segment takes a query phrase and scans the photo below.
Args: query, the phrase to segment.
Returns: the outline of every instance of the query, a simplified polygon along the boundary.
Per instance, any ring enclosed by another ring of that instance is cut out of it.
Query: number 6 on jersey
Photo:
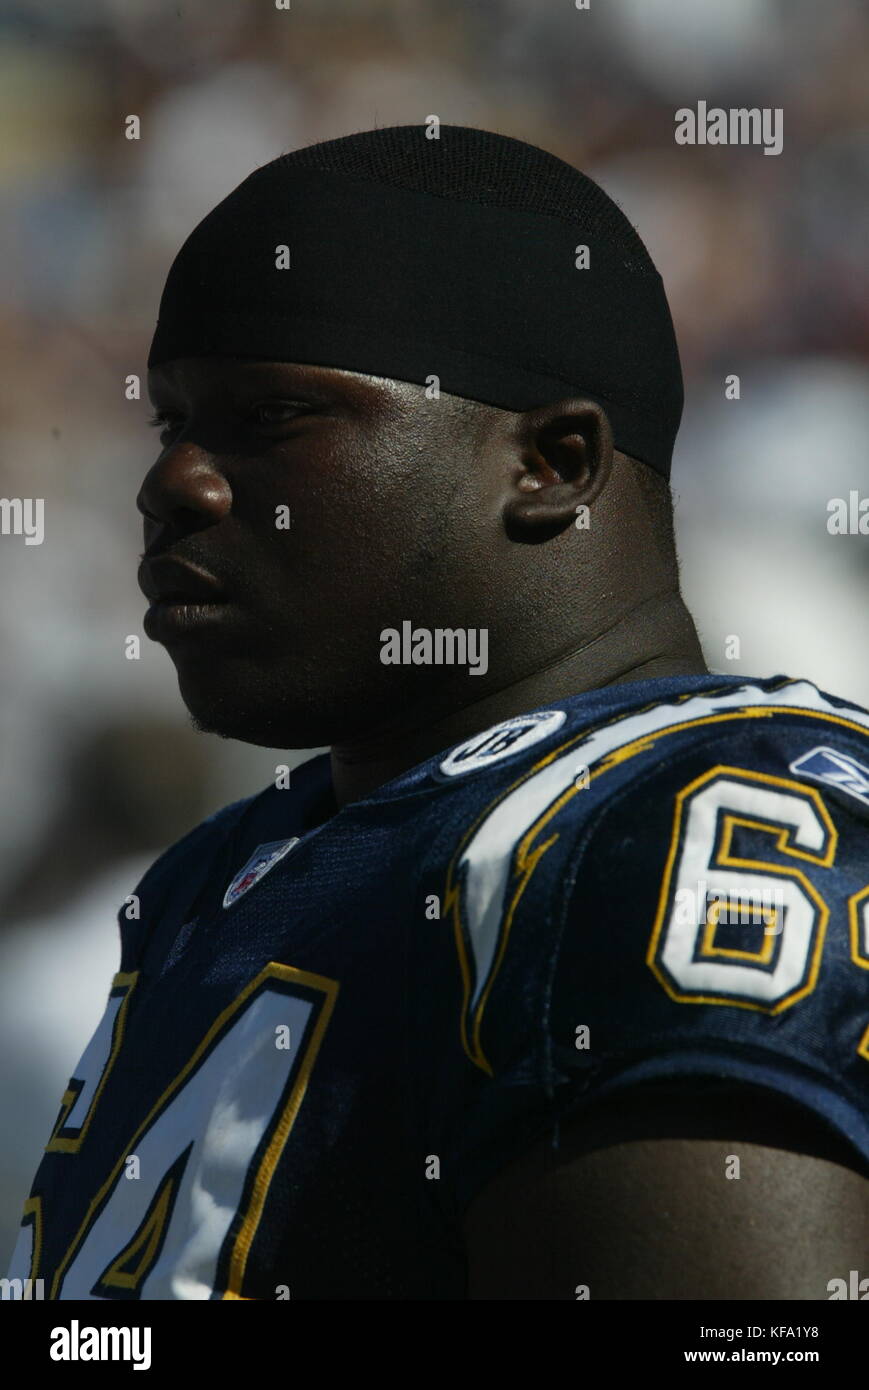
[[[819,793],[794,781],[734,767],[717,766],[678,793],[672,838],[647,962],[669,995],[680,1002],[726,1004],[778,1014],[809,993],[815,986],[830,909],[801,866],[831,867],[835,854],[838,835]],[[752,846],[760,836],[769,837],[781,863],[737,853],[733,843],[739,833],[750,832]]]

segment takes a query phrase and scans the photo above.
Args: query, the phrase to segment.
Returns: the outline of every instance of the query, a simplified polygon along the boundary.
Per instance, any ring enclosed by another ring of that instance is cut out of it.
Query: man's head
[[[147,530],[143,586],[150,596],[227,600],[196,613],[160,606],[145,630],[166,644],[178,669],[182,695],[200,727],[270,746],[309,746],[361,737],[367,730],[431,719],[540,668],[654,594],[677,587],[666,477],[682,402],[678,358],[662,286],[636,233],[597,185],[549,154],[490,133],[442,126],[439,142],[412,126],[328,142],[277,160],[252,175],[194,231],[170,271],[148,365],[151,398],[164,424],[163,450],[139,493]],[[383,664],[381,633],[405,622],[416,628],[488,629],[488,670],[475,680],[464,667]],[[170,558],[194,564],[219,583],[216,593]]]

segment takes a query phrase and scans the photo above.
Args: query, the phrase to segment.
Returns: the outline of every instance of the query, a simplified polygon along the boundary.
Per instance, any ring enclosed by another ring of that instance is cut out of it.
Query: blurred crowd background
[[[285,11],[268,0],[5,0],[0,6],[0,261],[4,281],[0,311],[0,496],[45,498],[45,543],[0,535],[0,1264],[5,1267],[26,1193],[67,1080],[100,1014],[119,957],[114,913],[154,855],[214,808],[266,785],[277,755],[191,732],[167,654],[143,640],[141,661],[124,658],[125,637],[140,632],[144,604],[134,577],[142,538],[133,499],[154,454],[146,401],[125,400],[125,377],[143,373],[160,291],[170,260],[195,223],[257,165],[298,146],[379,125],[440,120],[492,129],[536,143],[592,174],[622,206],[647,243],[667,286],[683,359],[687,406],[672,473],[685,589],[713,671],[803,675],[831,692],[869,705],[868,539],[827,531],[829,499],[869,494],[869,270],[866,253],[869,194],[869,6],[856,0],[596,0],[584,11],[568,0],[297,0]],[[759,147],[676,146],[674,112],[701,99],[710,106],[783,108],[784,152],[767,157]],[[725,399],[724,378],[740,375],[740,400]],[[125,139],[125,118],[140,117],[141,139]]]

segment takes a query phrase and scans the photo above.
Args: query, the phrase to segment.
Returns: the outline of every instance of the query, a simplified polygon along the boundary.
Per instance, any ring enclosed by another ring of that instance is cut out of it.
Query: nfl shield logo
[[[288,839],[259,845],[241,870],[234,876],[225,893],[222,904],[225,909],[230,907],[251,888],[281,859],[299,842],[299,836]]]

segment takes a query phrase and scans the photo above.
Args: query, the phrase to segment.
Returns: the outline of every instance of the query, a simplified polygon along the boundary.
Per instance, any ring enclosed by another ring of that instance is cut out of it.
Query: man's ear
[[[520,452],[521,467],[505,509],[505,517],[510,538],[530,542],[549,539],[575,521],[578,506],[591,504],[605,486],[612,468],[613,454],[612,431],[606,413],[597,402],[584,398],[569,398],[533,409],[519,416],[516,432],[517,447]]]

